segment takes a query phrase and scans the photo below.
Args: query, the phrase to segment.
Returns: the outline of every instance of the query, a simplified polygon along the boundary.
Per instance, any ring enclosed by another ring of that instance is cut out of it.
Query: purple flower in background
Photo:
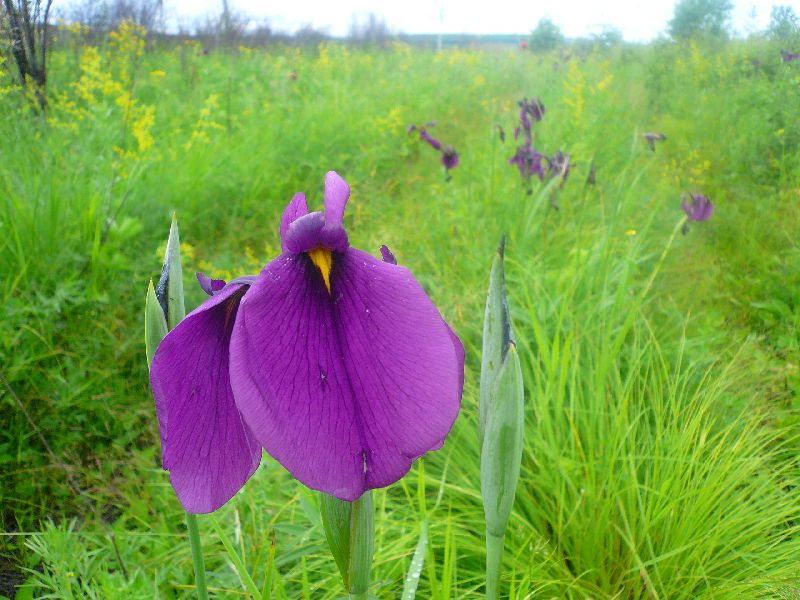
[[[667,139],[666,135],[662,133],[655,133],[649,132],[643,134],[643,136],[647,142],[649,149],[654,152],[656,148],[655,141],[663,141]]]
[[[183,319],[162,341],[153,358],[150,374],[160,432],[163,469],[170,471],[170,480],[183,507],[191,513],[206,513],[216,510],[236,494],[258,467],[261,456],[261,448],[242,418],[235,404],[229,373],[229,344],[236,316],[242,299],[256,277],[241,277],[226,285],[223,280],[213,280],[198,273],[199,284],[211,297]]]
[[[350,190],[345,181],[332,171],[325,177],[325,210],[309,214],[304,193],[295,194],[283,214],[280,227],[282,252],[255,277],[238,279],[215,291],[213,281],[200,281],[215,294],[170,332],[158,348],[150,375],[161,427],[164,462],[182,505],[191,512],[212,512],[233,496],[257,467],[262,447],[304,484],[344,500],[356,500],[365,490],[390,485],[406,474],[415,458],[440,447],[458,415],[463,388],[464,348],[409,270],[398,265],[387,247],[380,248],[384,261],[351,247],[342,221]]]
[[[448,172],[459,165],[459,157],[457,151],[450,145],[446,145],[442,153],[441,162],[444,167],[447,174],[448,181],[450,177]]]
[[[542,180],[544,179],[544,173],[542,163],[543,155],[533,148],[529,141],[523,146],[519,146],[514,156],[509,160],[509,164],[518,166],[522,178],[528,180],[535,174]]]
[[[561,177],[561,186],[565,183],[569,176],[570,170],[570,156],[558,150],[550,159],[547,159],[548,165],[548,174],[552,177]]]
[[[541,101],[533,96],[530,101],[526,98],[517,102],[520,107],[519,118],[522,130],[525,132],[526,140],[531,140],[532,132],[532,119],[538,122],[541,121],[545,112],[545,108]],[[519,137],[520,129],[519,126],[515,131],[515,139]]]
[[[790,62],[800,60],[800,53],[793,53],[784,49],[785,50],[781,50],[781,54],[783,62]]]
[[[701,194],[691,194],[687,196],[689,201],[685,199],[681,202],[681,208],[686,214],[689,221],[701,222],[706,221],[711,217],[714,211],[714,207],[710,200],[705,196]]]

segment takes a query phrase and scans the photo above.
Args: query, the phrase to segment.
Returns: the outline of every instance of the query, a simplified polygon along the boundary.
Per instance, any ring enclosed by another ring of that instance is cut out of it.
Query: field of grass
[[[203,52],[197,44],[142,48],[136,31],[127,29],[99,48],[69,40],[51,56],[48,116],[37,114],[4,73],[0,86],[0,494],[4,532],[0,538],[0,579],[28,580],[17,598],[192,598],[194,577],[182,510],[160,465],[159,437],[144,355],[143,309],[148,280],[157,277],[173,210],[180,222],[188,308],[204,299],[192,276],[197,269],[224,279],[256,272],[280,251],[279,214],[295,191],[307,191],[312,208],[321,205],[324,172],[336,169],[354,189],[345,220],[352,245],[374,253],[385,243],[421,282],[466,346],[466,382],[461,415],[443,448],[419,461],[404,480],[376,494],[376,552],[372,592],[379,598],[398,598],[423,522],[428,521],[429,543],[417,598],[482,598],[484,582],[483,511],[479,487],[478,388],[483,311],[490,263],[501,235],[506,234],[508,293],[526,388],[525,442],[520,483],[506,541],[503,598],[791,598],[800,596],[800,403],[800,301],[800,62],[782,64],[777,47],[751,42],[712,47],[666,45],[541,56],[515,51],[450,50],[439,53],[398,45],[386,50],[356,50],[333,44],[310,50],[287,48]],[[247,597],[243,574],[224,545],[231,546],[265,598],[336,599],[344,594],[320,524],[317,498],[266,455],[257,474],[222,511],[200,518],[210,588],[219,598]],[[545,103],[546,117],[534,127],[536,148],[570,153],[574,167],[567,182],[534,180],[532,195],[508,161],[515,150],[516,100],[535,95]],[[461,162],[447,182],[436,153],[405,128],[436,119],[435,136],[458,149]],[[716,206],[712,219],[682,229],[681,199],[687,191],[706,194]],[[668,135],[652,153],[641,135],[649,130]]]

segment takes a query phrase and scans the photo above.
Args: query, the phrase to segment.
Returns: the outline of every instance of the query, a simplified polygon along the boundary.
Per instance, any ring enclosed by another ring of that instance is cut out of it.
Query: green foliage
[[[623,35],[621,29],[612,26],[606,25],[601,28],[599,33],[593,35],[592,37],[595,43],[601,47],[606,48],[611,48],[622,45],[624,41]]]
[[[800,20],[791,6],[783,5],[779,6],[773,6],[771,12],[771,17],[767,32],[768,37],[772,39],[788,43],[796,43],[800,37]]]
[[[668,32],[675,40],[683,40],[700,36],[723,37],[727,35],[727,26],[733,6],[731,0],[679,0],[675,5],[673,16],[668,25]]]
[[[531,32],[529,39],[529,47],[532,52],[545,52],[553,50],[557,48],[564,43],[565,39],[563,34],[560,28],[548,18],[542,18]]]

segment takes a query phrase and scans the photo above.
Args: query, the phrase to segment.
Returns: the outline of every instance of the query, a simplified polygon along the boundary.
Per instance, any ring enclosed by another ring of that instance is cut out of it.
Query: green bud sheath
[[[145,316],[145,342],[147,361],[148,367],[151,363],[156,349],[161,341],[166,335],[168,331],[165,315],[158,301],[153,284],[151,279],[149,285],[146,299]]]
[[[165,315],[169,329],[174,328],[185,316],[185,311],[179,235],[176,216],[173,214],[161,276],[155,290],[156,297]]]
[[[504,271],[504,239],[501,243],[492,265],[485,315],[480,393],[481,487],[487,531],[487,561],[486,588],[487,598],[498,599],[504,535],[513,504],[520,471],[523,441],[524,415],[524,393],[520,361],[513,335],[506,294]]]
[[[498,249],[492,264],[484,319],[483,342],[481,366],[480,391],[480,443],[483,444],[485,432],[486,414],[490,404],[490,391],[500,369],[509,341],[513,339],[505,290],[504,257],[505,237],[502,237]]]
[[[370,584],[370,574],[374,550],[374,512],[371,491],[367,491],[357,500],[353,502],[343,501],[325,494],[321,494],[320,510],[326,537],[332,554],[342,576],[344,586],[353,599],[366,598]]]

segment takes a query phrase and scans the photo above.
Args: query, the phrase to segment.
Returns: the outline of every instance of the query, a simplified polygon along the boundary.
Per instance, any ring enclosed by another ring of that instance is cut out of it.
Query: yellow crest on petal
[[[330,274],[332,266],[332,254],[330,250],[322,247],[318,247],[307,252],[307,254],[320,271],[323,277],[327,289],[330,295],[331,290],[330,283]]]

